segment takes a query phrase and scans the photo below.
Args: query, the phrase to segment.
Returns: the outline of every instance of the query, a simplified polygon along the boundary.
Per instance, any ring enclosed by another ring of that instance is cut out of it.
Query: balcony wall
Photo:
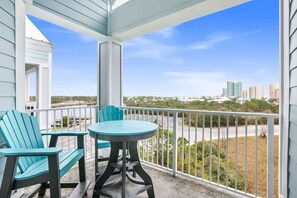
[[[297,188],[296,190],[297,182],[297,132],[297,76],[297,30],[297,0],[291,0],[290,7],[290,64],[290,117],[289,140],[289,157],[288,166],[289,170],[288,179],[288,197],[297,197]]]
[[[15,98],[16,94],[15,87],[16,80],[15,79],[15,0],[8,0],[4,1],[0,1],[0,61],[0,105],[0,116],[7,110],[15,108]],[[0,185],[1,183],[4,166],[3,165],[5,161],[3,157],[0,157]],[[3,145],[3,140],[0,136],[0,145]]]

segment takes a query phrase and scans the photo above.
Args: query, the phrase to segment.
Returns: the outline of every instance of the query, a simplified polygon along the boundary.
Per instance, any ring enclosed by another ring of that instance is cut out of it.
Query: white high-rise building
[[[227,81],[227,97],[232,98],[238,98],[242,96],[242,82],[240,81]]]
[[[259,99],[259,100],[263,98],[264,98],[264,87],[262,86],[251,86],[253,87],[249,87],[249,98],[254,99]]]
[[[278,83],[271,84],[269,87],[269,98],[272,99],[279,99],[279,95],[280,91],[279,87],[279,83],[277,82]]]

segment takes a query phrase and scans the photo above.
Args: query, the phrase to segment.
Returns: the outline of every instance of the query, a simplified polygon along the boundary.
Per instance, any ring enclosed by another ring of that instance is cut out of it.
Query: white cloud
[[[137,38],[128,42],[124,44],[125,48],[124,52],[125,54],[124,58],[127,59],[155,59],[163,61],[176,61],[181,62],[177,55],[176,57],[176,52],[178,52],[179,48],[179,47],[173,45],[167,44],[164,42],[164,38],[160,39],[160,37],[165,37],[169,36],[169,33],[161,33],[161,35],[154,35],[154,39],[149,36],[148,36]],[[159,39],[155,38],[159,36]]]
[[[164,38],[169,39],[167,38],[172,38],[176,33],[177,35],[176,27],[169,27],[171,28],[167,28],[152,34],[154,37],[154,35],[163,37]]]
[[[199,42],[193,45],[188,47],[188,49],[193,50],[204,50],[214,46],[219,43],[232,39],[232,37],[231,36],[226,34],[221,34],[223,35],[210,36],[212,37],[206,40],[205,41]]]

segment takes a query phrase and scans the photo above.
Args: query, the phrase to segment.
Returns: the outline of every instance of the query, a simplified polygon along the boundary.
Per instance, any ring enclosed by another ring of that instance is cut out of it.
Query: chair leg
[[[60,198],[61,196],[61,189],[60,180],[59,163],[59,159],[58,155],[51,155],[53,156],[48,156],[49,169],[49,173],[50,181],[49,179],[50,185],[50,197],[53,198]]]
[[[8,157],[6,162],[5,169],[4,173],[1,187],[0,192],[1,197],[5,198],[9,198],[11,195],[14,179],[16,171],[18,158],[17,156],[10,156],[12,157]],[[3,182],[4,181],[6,182]]]
[[[42,183],[39,191],[38,196],[44,196],[46,192],[47,187],[46,189],[47,182],[43,183]]]
[[[95,167],[95,182],[98,178],[97,174],[98,176],[98,162],[99,164],[98,160],[99,156],[98,145],[98,140],[96,137],[95,142],[95,161],[94,159]]]
[[[85,166],[85,160],[84,155],[79,161],[79,174],[80,182],[82,182],[86,181],[86,177]]]
[[[86,181],[85,165],[85,157],[83,156],[79,161],[79,172],[80,182],[82,182]],[[77,136],[77,140],[78,148],[83,149],[84,147],[84,138],[83,136],[79,136],[78,138]]]

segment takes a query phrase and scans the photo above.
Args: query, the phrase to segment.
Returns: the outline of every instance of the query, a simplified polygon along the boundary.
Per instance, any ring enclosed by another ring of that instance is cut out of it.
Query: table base
[[[126,177],[132,182],[136,184],[145,185],[131,193],[130,197],[135,197],[139,194],[143,192],[147,191],[149,198],[155,198],[153,184],[151,179],[149,175],[145,172],[140,163],[140,162],[137,150],[137,141],[133,141],[128,143],[128,147],[130,156],[129,162],[131,159],[130,165],[127,166],[126,162],[127,160],[126,156],[127,142],[111,142],[111,150],[109,160],[107,166],[105,170],[96,181],[96,183],[94,187],[93,198],[101,197],[99,195],[110,197],[118,197],[114,192],[106,191],[104,188],[110,187],[113,184],[104,185],[110,176],[114,174],[115,169],[119,169],[122,173],[121,182],[122,180],[122,198],[125,198],[126,182]],[[133,170],[138,174],[143,181],[136,180],[128,173],[126,173],[127,168],[131,168],[129,167],[132,166]],[[122,165],[118,165],[118,160],[119,152],[121,149],[123,150]]]

